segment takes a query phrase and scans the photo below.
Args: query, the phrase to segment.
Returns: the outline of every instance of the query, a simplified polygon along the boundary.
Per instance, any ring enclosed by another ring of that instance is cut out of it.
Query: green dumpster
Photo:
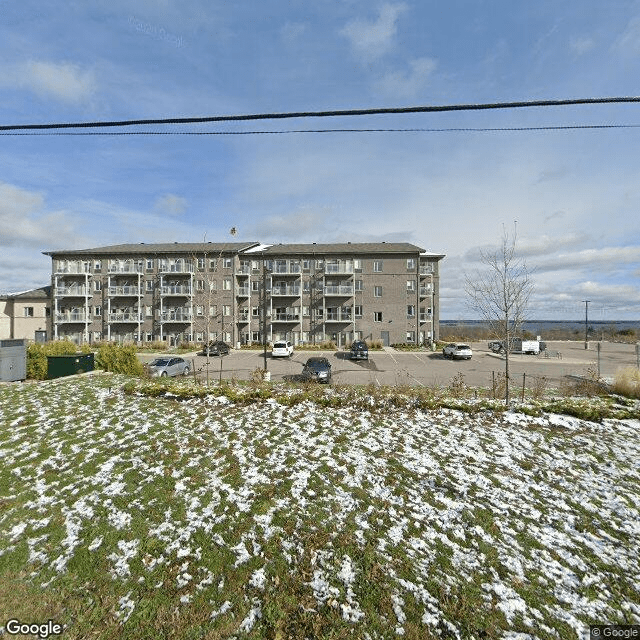
[[[94,353],[82,353],[84,354],[61,355],[47,356],[48,363],[47,378],[51,379],[78,374],[94,370]]]

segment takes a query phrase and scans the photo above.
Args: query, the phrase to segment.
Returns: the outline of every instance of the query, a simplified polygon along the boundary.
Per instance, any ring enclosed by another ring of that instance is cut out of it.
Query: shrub
[[[133,375],[143,375],[144,369],[137,357],[137,351],[135,345],[122,345],[115,343],[104,343],[99,345],[96,358],[96,366],[109,372]]]
[[[628,367],[617,372],[612,388],[614,393],[628,397],[635,398],[640,398],[640,370],[632,367]]]
[[[69,341],[53,341],[46,343],[33,343],[28,346],[27,353],[27,378],[38,380],[46,380],[48,371],[48,363],[47,356],[52,355],[63,355],[74,354],[78,352],[77,345]]]

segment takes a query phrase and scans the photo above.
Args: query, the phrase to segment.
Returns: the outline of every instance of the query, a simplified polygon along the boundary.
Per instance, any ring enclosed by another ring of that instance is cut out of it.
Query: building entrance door
[[[383,343],[383,346],[390,346],[390,340],[389,331],[381,331],[381,339]]]

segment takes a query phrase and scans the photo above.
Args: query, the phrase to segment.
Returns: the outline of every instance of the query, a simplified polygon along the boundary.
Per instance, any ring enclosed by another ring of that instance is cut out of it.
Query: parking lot
[[[421,386],[447,385],[459,372],[463,375],[465,383],[472,386],[491,386],[492,372],[497,374],[504,371],[504,357],[491,353],[484,343],[470,343],[474,354],[470,361],[454,361],[444,358],[441,352],[404,352],[386,348],[382,351],[370,351],[368,361],[350,361],[348,351],[295,351],[292,358],[271,358],[271,352],[267,351],[267,367],[273,381],[298,380],[306,359],[316,355],[326,356],[331,363],[334,383],[364,385],[372,383],[378,386],[405,384]],[[551,357],[511,354],[511,376],[521,378],[524,372],[528,376],[545,376],[553,385],[568,375],[584,376],[590,368],[596,371],[598,358],[597,343],[591,342],[585,351],[584,342],[548,342],[547,351]],[[227,356],[210,356],[209,379],[250,379],[254,370],[264,367],[263,352],[256,350],[234,350]],[[612,379],[620,368],[637,365],[635,345],[603,342],[600,351],[600,376]],[[203,380],[206,376],[206,357],[195,354],[187,354],[182,356],[194,366],[198,377]],[[147,362],[154,356],[144,355],[143,360]]]

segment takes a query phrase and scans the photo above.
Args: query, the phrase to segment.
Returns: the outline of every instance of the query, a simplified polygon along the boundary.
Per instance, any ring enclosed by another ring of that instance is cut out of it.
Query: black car
[[[351,346],[350,353],[350,359],[355,360],[365,359],[368,360],[368,347],[365,341],[354,341]]]
[[[310,357],[304,366],[302,374],[303,379],[309,381],[316,381],[327,384],[331,382],[331,365],[326,357]]]
[[[230,351],[230,346],[222,341],[212,341],[203,346],[202,355],[228,355]]]

